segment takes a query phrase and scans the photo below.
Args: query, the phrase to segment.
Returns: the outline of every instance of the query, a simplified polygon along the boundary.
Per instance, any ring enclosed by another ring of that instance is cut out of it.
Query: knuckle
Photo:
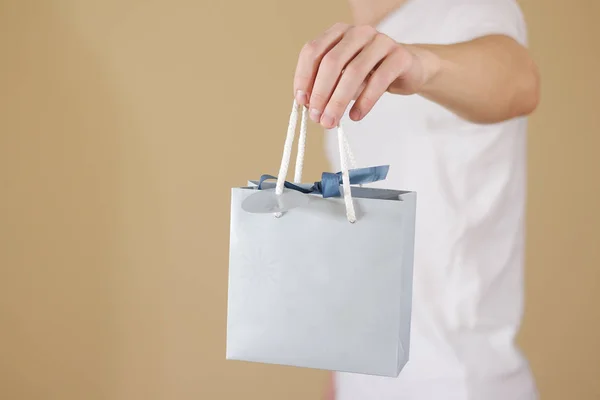
[[[376,100],[375,95],[369,92],[367,93],[363,93],[360,100],[360,108],[363,109],[370,109],[375,103],[377,99]]]
[[[336,31],[344,31],[350,28],[350,25],[346,23],[340,22],[336,22],[331,28],[331,30]]]
[[[405,48],[401,46],[397,46],[394,50],[392,54],[395,59],[403,64],[411,62],[411,58],[409,53],[408,52]]]
[[[344,99],[340,98],[332,98],[328,106],[332,109],[337,113],[343,112],[344,111],[346,107],[348,102]]]
[[[408,72],[411,69],[412,65],[412,60],[408,57],[398,57],[397,61],[395,63],[397,71],[398,71],[397,76],[401,76]]]
[[[370,82],[372,86],[379,88],[387,89],[392,80],[389,75],[391,74],[387,73],[384,72],[380,71],[379,71],[379,72],[372,75],[370,79]]]
[[[348,65],[344,73],[346,75],[348,75],[347,79],[353,82],[359,81],[363,82],[368,79],[371,71],[370,65],[365,63],[357,62]]]
[[[354,32],[361,36],[373,36],[377,34],[377,30],[372,26],[368,25],[360,25],[353,28]]]
[[[308,57],[312,57],[316,54],[318,47],[318,43],[316,40],[312,40],[304,44],[301,51],[302,56]]]
[[[311,106],[319,107],[320,106],[324,105],[327,99],[327,97],[323,94],[319,92],[313,92],[311,95],[310,100]]]
[[[339,55],[334,52],[329,52],[328,54],[324,56],[322,61],[321,64],[323,68],[333,70],[337,69],[341,69],[340,63],[341,61]]]
[[[377,41],[383,45],[387,47],[392,47],[396,45],[396,42],[390,37],[389,36],[382,33],[377,33],[375,39]]]
[[[345,69],[343,74],[351,78],[354,78],[361,74],[361,73],[364,68],[356,63],[350,63]]]

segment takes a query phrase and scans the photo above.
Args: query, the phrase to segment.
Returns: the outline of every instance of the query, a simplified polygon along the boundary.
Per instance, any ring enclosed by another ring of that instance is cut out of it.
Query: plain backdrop
[[[350,19],[344,0],[290,2],[278,0],[229,1],[137,0],[0,0],[0,398],[10,400],[58,399],[63,400],[318,399],[326,374],[319,371],[225,361],[226,298],[229,230],[229,189],[261,174],[277,172],[292,94],[292,78],[298,51],[302,44],[336,21]],[[527,309],[520,341],[531,363],[544,400],[600,400],[600,271],[600,162],[600,110],[599,2],[592,0],[524,0],[522,4],[529,22],[531,50],[541,69],[543,85],[541,106],[531,119],[529,139],[529,201],[527,223]],[[310,125],[306,179],[315,180],[327,166],[321,146],[322,131]]]

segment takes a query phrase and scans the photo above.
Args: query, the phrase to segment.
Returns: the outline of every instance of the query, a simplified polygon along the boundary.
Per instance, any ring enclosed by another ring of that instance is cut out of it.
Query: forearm
[[[539,78],[536,66],[525,48],[509,37],[498,35],[493,35],[476,39],[472,41],[451,45],[408,45],[408,49],[428,67],[425,73],[430,75],[417,93],[447,108],[458,115],[468,120],[479,123],[494,123],[531,113],[537,106],[539,99]],[[401,87],[396,91],[393,83],[389,92],[403,93]]]

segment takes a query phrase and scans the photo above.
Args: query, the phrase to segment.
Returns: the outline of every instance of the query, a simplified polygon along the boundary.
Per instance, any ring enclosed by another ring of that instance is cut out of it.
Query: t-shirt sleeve
[[[453,0],[444,19],[444,35],[448,41],[462,42],[489,35],[500,34],[508,36],[525,46],[527,45],[527,33],[526,24],[521,10],[516,0]]]

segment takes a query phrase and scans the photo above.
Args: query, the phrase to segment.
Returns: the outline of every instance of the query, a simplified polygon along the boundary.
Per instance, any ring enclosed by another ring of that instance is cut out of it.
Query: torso
[[[523,259],[526,162],[526,120],[521,118],[494,125],[478,125],[462,120],[440,106],[418,96],[401,96],[386,94],[363,121],[356,123],[345,118],[342,122],[360,166],[391,164],[388,180],[374,186],[417,191],[417,227],[415,248],[413,316],[411,339],[411,359],[398,379],[342,374],[338,376],[338,400],[363,399],[459,400],[535,399],[535,388],[527,364],[513,342],[521,320],[523,296]],[[448,0],[413,0],[384,20],[379,29],[401,43],[452,43],[462,39],[461,27],[453,27],[446,22]],[[333,165],[339,166],[335,135],[328,135],[327,148]],[[513,0],[484,0],[485,3],[506,2]],[[473,3],[477,0],[462,0],[455,3]]]

